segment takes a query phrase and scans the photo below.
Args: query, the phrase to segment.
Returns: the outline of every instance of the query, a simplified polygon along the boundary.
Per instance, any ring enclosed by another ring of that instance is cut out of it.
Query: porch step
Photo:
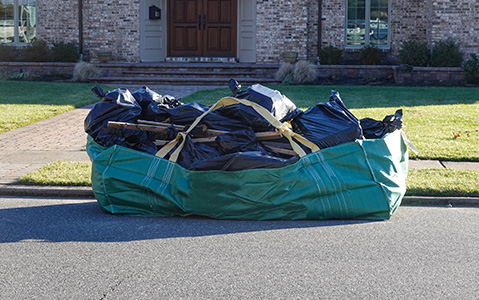
[[[198,77],[188,77],[166,76],[138,76],[132,77],[122,76],[120,77],[101,77],[91,78],[91,81],[101,83],[130,83],[147,85],[202,85],[223,86],[227,87],[228,83],[231,78],[235,79],[244,86],[255,84],[257,83],[262,84],[275,84],[280,83],[274,79],[270,78],[233,77],[216,77],[212,78]]]
[[[116,83],[139,83],[147,85],[157,84],[186,85],[226,85],[231,78],[238,80],[243,86],[250,85],[255,83],[268,84],[274,84],[278,83],[274,78],[275,73],[280,66],[276,64],[228,63],[209,62],[207,63],[162,62],[164,63],[145,63],[123,64],[105,64],[99,65],[101,72],[105,75],[90,79],[93,81],[105,83],[109,82]]]
[[[215,71],[210,72],[200,71],[201,70],[196,71],[172,70],[167,71],[153,70],[124,70],[123,73],[126,76],[132,77],[137,76],[141,76],[145,77],[150,76],[159,76],[166,75],[180,77],[216,77],[219,75],[223,77],[228,77],[226,76],[235,77],[241,76],[246,77],[254,77],[258,74],[254,71],[231,71],[225,70],[214,72]]]

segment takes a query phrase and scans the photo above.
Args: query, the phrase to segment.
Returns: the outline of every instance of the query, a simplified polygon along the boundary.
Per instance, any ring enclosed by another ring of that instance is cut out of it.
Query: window
[[[36,38],[36,0],[0,0],[0,44],[15,44],[30,43]]]
[[[390,3],[391,0],[347,0],[346,33],[346,48],[358,48],[367,45],[374,46],[380,48],[389,48],[390,27],[389,25]]]

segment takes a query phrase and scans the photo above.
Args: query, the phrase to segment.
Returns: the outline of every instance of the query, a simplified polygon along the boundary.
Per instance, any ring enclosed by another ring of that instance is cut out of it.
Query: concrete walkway
[[[85,149],[87,135],[84,131],[84,120],[93,105],[89,105],[30,125],[0,134],[0,194],[9,194],[13,190],[15,194],[31,194],[32,187],[22,187],[12,185],[22,176],[39,168],[46,164],[57,160],[78,161],[90,161]],[[479,162],[446,162],[410,160],[410,169],[429,168],[479,169]],[[181,98],[201,89],[209,89],[213,87],[191,86],[150,86],[151,89],[162,95],[168,94],[177,98]],[[48,188],[50,194],[55,194],[55,190],[60,191],[70,190],[74,191],[83,190],[91,194],[91,188]],[[123,85],[132,91],[138,90],[142,86]],[[96,97],[92,92],[91,97]],[[40,191],[45,189],[35,188]]]

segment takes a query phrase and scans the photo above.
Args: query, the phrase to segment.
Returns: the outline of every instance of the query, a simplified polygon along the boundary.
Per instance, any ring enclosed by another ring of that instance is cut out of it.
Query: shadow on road
[[[82,203],[13,208],[0,210],[0,243],[5,243],[23,241],[56,242],[81,241],[86,242],[117,242],[184,237],[190,237],[273,230],[296,228],[304,228],[328,226],[341,226],[373,222],[362,220],[334,220],[320,221],[312,220],[290,221],[253,221],[219,220],[202,217],[171,217],[167,218],[153,217],[140,217],[113,215],[103,212],[96,202],[84,202]]]

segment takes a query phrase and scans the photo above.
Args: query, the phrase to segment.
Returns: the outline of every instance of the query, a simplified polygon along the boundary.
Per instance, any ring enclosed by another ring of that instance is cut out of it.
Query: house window
[[[346,48],[358,48],[369,45],[381,48],[389,48],[390,34],[389,18],[390,12],[390,4],[391,0],[347,0],[346,31]]]
[[[0,44],[19,44],[30,43],[36,38],[36,0],[0,0]]]

